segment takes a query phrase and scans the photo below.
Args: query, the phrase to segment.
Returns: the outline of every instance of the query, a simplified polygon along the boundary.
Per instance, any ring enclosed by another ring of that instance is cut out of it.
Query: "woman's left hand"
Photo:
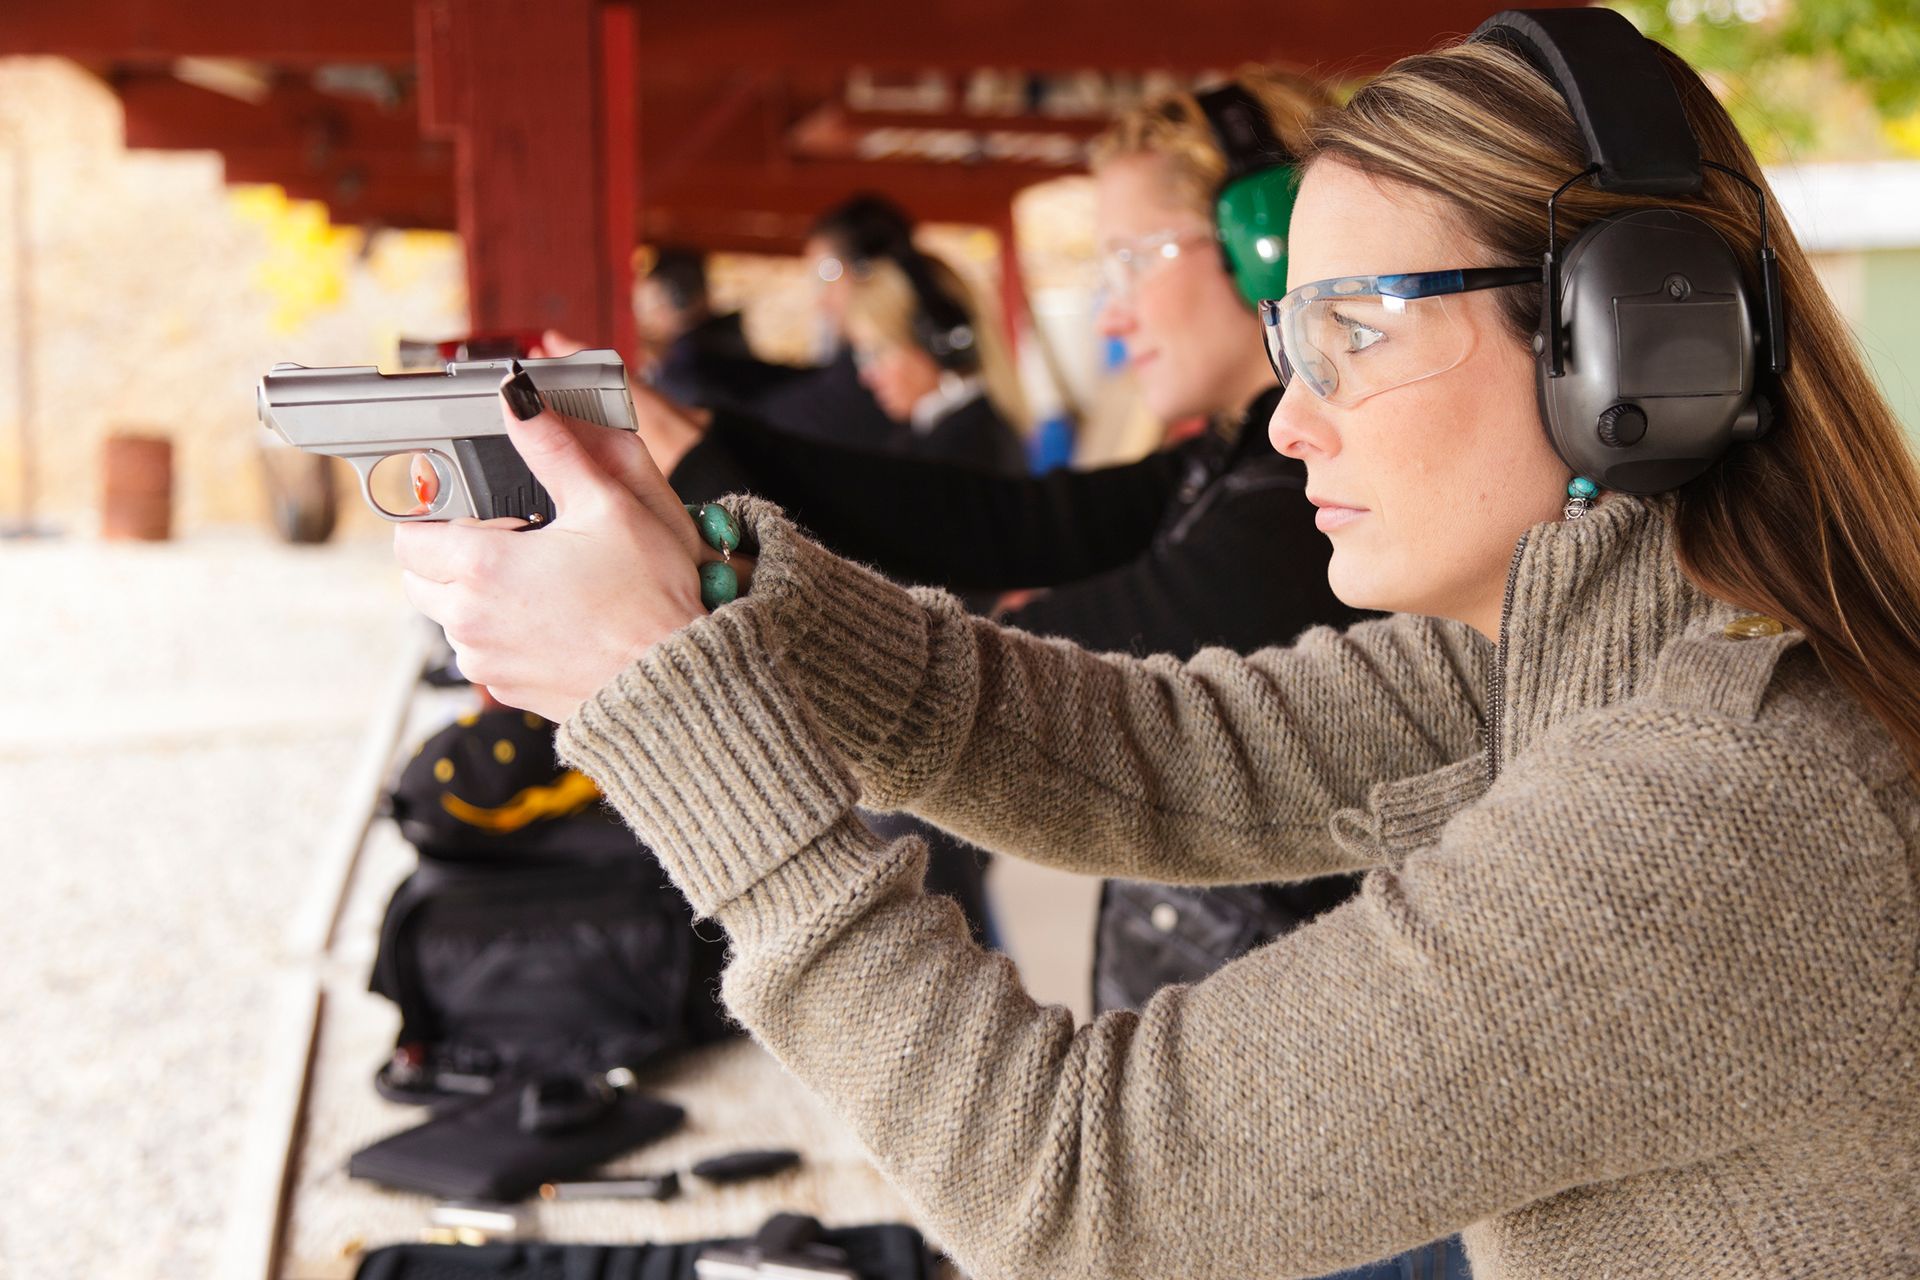
[[[720,557],[703,544],[691,518],[634,433],[574,421],[546,410],[521,423],[503,402],[509,438],[554,502],[557,515],[547,528],[524,533],[518,520],[405,523],[395,529],[395,547],[409,601],[444,627],[464,675],[502,702],[559,723],[655,642],[707,613],[700,600],[698,565]],[[738,553],[732,559],[745,585],[750,567]]]

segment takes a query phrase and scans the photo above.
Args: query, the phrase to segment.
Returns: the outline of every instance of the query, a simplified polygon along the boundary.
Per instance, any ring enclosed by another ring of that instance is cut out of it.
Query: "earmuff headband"
[[[1497,43],[1522,55],[1555,85],[1581,129],[1590,162],[1598,167],[1593,182],[1603,190],[1666,196],[1698,194],[1704,175],[1698,145],[1670,76],[1649,51],[1645,38],[1624,15],[1609,9],[1583,8],[1560,10],[1507,10],[1493,16],[1477,28],[1469,40]]]
[[[934,277],[927,258],[916,249],[908,249],[892,258],[908,280],[916,301],[913,328],[916,342],[943,368],[962,373],[976,372],[980,366],[978,347],[970,316],[963,304],[943,291]]]
[[[1518,52],[1558,90],[1583,136],[1587,165],[1547,197],[1548,241],[1542,264],[1542,317],[1534,345],[1542,420],[1555,449],[1574,472],[1568,518],[1581,514],[1598,486],[1634,493],[1660,493],[1690,482],[1716,463],[1734,443],[1760,439],[1773,422],[1770,403],[1755,387],[1760,368],[1779,374],[1786,366],[1784,312],[1763,187],[1733,169],[1703,161],[1673,78],[1655,46],[1616,11],[1582,9],[1503,11],[1473,34]],[[1557,231],[1557,201],[1582,181],[1604,190],[1666,198],[1700,195],[1710,167],[1747,186],[1758,199],[1761,225],[1757,298],[1727,241],[1700,214],[1675,206],[1625,209],[1591,221],[1564,249]]]
[[[1246,86],[1235,82],[1196,96],[1196,101],[1206,117],[1227,161],[1227,173],[1221,185],[1222,189],[1248,174],[1294,163],[1295,158],[1271,130],[1264,107]]]
[[[1287,236],[1296,190],[1295,158],[1273,132],[1264,106],[1247,85],[1232,83],[1195,97],[1227,162],[1227,174],[1214,194],[1213,219],[1223,264],[1247,306],[1256,307],[1263,298],[1276,297],[1285,292]]]

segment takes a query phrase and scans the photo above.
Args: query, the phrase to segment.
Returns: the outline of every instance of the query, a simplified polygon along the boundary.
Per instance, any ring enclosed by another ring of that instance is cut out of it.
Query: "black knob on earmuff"
[[[1637,405],[1623,403],[1610,406],[1599,415],[1597,422],[1598,435],[1601,442],[1611,448],[1626,448],[1638,443],[1644,438],[1648,425],[1646,415]]]

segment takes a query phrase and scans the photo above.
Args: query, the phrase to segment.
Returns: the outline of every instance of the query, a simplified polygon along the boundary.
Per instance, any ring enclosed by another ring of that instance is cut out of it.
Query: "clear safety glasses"
[[[1492,288],[1541,282],[1540,267],[1480,268],[1349,277],[1311,282],[1259,304],[1268,358],[1282,387],[1298,376],[1315,394],[1332,404],[1348,407],[1381,392],[1445,372],[1459,364],[1472,348],[1473,331],[1452,295]]]
[[[1140,282],[1159,267],[1178,258],[1190,247],[1201,243],[1212,244],[1215,238],[1211,230],[1189,229],[1163,231],[1112,244],[1100,259],[1101,281],[1110,298],[1121,300],[1130,299]]]

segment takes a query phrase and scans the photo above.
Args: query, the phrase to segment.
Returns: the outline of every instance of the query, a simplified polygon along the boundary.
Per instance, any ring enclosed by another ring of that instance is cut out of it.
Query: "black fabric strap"
[[[1594,185],[1605,190],[1668,196],[1698,193],[1703,180],[1699,148],[1673,84],[1651,43],[1622,14],[1606,8],[1504,11],[1485,21],[1470,39],[1499,43],[1525,56],[1561,93],[1583,133],[1589,160],[1600,167]]]
[[[1228,170],[1223,186],[1249,174],[1292,163],[1294,158],[1272,131],[1263,105],[1246,86],[1235,82],[1196,96],[1196,101],[1205,115],[1228,162]]]

